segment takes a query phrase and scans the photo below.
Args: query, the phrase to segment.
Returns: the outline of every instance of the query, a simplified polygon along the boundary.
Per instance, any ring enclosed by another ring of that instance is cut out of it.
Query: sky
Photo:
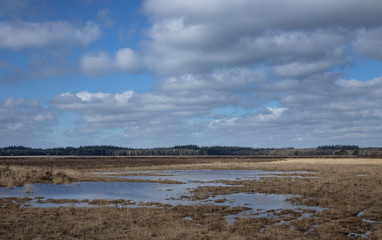
[[[69,0],[61,1],[39,0],[0,0],[0,147],[15,145],[44,148],[92,145],[110,145],[145,148],[192,144],[203,146],[293,147],[304,148],[325,145],[358,145],[362,147],[382,146],[382,0],[193,0]]]

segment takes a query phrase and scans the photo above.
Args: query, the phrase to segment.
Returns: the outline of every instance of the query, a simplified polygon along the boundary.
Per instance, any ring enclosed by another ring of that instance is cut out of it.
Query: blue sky
[[[214,0],[145,0],[119,1],[95,0],[61,1],[35,0],[0,0],[0,146],[19,145],[42,147],[94,145],[114,145],[132,147],[158,147],[182,144],[247,146],[254,147],[311,147],[330,144],[355,144],[361,146],[382,146],[382,2],[378,0],[340,0],[336,1],[294,0],[244,0],[236,1]]]

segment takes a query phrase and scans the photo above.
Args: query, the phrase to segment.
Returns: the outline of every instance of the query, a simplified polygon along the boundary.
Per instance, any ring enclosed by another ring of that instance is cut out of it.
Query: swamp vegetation
[[[1,198],[0,203],[0,235],[2,239],[223,239],[382,239],[382,159],[372,158],[324,158],[288,159],[284,158],[270,159],[228,157],[224,158],[204,158],[148,157],[144,158],[103,158],[96,159],[78,158],[69,159],[49,158],[0,158],[0,185],[9,188],[37,182],[63,184],[75,181],[111,181],[105,174],[86,174],[93,172],[117,172],[126,178],[113,177],[112,181],[141,181],[127,176],[132,176],[138,171],[189,169],[249,169],[269,171],[303,171],[315,173],[296,174],[288,173],[257,179],[233,179],[219,181],[225,186],[202,186],[191,190],[190,198],[203,199],[219,195],[229,198],[230,194],[249,194],[253,193],[272,194],[292,194],[296,196],[289,199],[291,203],[313,207],[320,207],[320,211],[305,209],[273,209],[257,213],[242,214],[249,210],[247,206],[235,206],[225,205],[224,197],[220,199],[219,205],[210,204],[192,205],[171,205],[151,203],[124,207],[120,205],[125,200],[103,201],[94,202],[94,207],[78,207],[65,205],[61,207],[27,207],[30,198]],[[237,214],[233,222],[227,222],[227,217]],[[71,201],[63,199],[63,204]]]

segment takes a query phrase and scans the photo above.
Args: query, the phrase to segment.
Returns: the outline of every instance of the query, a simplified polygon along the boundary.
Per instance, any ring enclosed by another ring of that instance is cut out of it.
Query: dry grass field
[[[270,159],[223,157],[198,158],[194,157],[166,157],[146,158],[73,158],[69,159],[51,158],[46,159],[36,158],[0,158],[0,185],[7,187],[38,182],[64,183],[70,181],[110,181],[100,175],[90,176],[84,173],[91,171],[127,171],[165,169],[253,169],[277,171],[295,171],[299,170],[317,172],[313,174],[305,174],[310,178],[295,178],[290,174],[284,174],[282,178],[278,177],[265,178],[261,181],[224,181],[230,186],[199,187],[193,191],[195,199],[221,194],[242,193],[263,193],[296,194],[300,196],[290,199],[293,203],[321,207],[323,211],[311,212],[305,217],[304,213],[292,210],[270,211],[269,215],[277,218],[264,216],[255,218],[246,216],[238,218],[233,224],[228,224],[224,217],[245,210],[245,206],[241,207],[217,206],[212,205],[184,206],[139,206],[132,208],[123,208],[116,206],[102,206],[91,208],[68,207],[48,208],[23,208],[18,204],[29,199],[1,199],[0,218],[0,239],[224,239],[382,239],[382,159],[340,158],[327,159],[323,158],[311,159]]]

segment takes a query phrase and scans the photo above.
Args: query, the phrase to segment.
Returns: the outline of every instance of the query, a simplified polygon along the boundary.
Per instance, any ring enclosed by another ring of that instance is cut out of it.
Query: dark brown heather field
[[[226,223],[224,216],[241,212],[246,206],[235,208],[209,205],[195,206],[161,206],[154,208],[147,206],[132,208],[125,208],[105,206],[90,208],[63,207],[55,208],[21,208],[19,204],[29,199],[0,199],[0,239],[382,239],[382,159],[263,159],[243,157],[238,158],[232,157],[185,157],[83,158],[30,158],[0,158],[0,185],[9,187],[36,182],[46,182],[63,183],[72,181],[107,180],[101,176],[90,176],[84,173],[91,171],[115,171],[171,169],[252,169],[284,171],[301,170],[317,172],[316,178],[293,178],[287,175],[282,178],[266,178],[262,181],[232,181],[228,187],[208,187],[195,189],[193,198],[203,198],[217,194],[227,194],[241,192],[280,193],[297,194],[301,196],[290,200],[293,202],[313,206],[320,206],[324,210],[311,213],[308,218],[300,218],[302,213],[291,210],[287,210],[269,213],[279,215],[277,219],[264,217],[256,218],[240,217],[231,225]]]

